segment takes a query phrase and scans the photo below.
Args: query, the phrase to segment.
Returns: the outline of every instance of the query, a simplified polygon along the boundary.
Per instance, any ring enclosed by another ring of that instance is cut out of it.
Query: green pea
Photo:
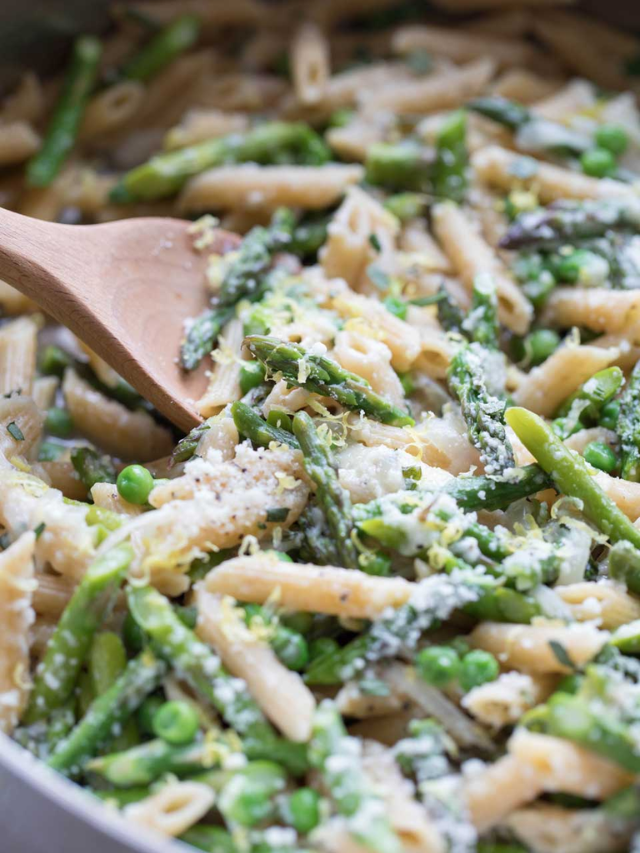
[[[286,799],[282,809],[284,819],[287,823],[295,828],[298,833],[307,834],[317,826],[320,820],[320,795],[313,789],[306,786],[297,790]]]
[[[437,687],[444,687],[458,676],[460,669],[460,659],[457,652],[449,646],[439,646],[434,645],[423,649],[416,655],[415,664],[420,676],[428,683]]]
[[[614,430],[617,428],[617,424],[620,408],[620,404],[619,400],[611,400],[602,407],[600,419],[600,426],[609,429]]]
[[[60,438],[66,438],[73,432],[73,421],[69,413],[65,408],[53,407],[48,409],[45,421],[45,428],[50,434]]]
[[[147,469],[140,465],[135,464],[126,467],[119,473],[116,482],[118,493],[124,500],[137,505],[142,505],[147,503],[149,495],[154,486],[154,481],[152,475]]]
[[[557,332],[549,329],[539,329],[530,333],[525,340],[525,352],[528,354],[531,365],[537,365],[542,363],[556,350],[560,343],[560,337]]]
[[[328,637],[321,637],[311,641],[309,645],[309,657],[310,661],[313,661],[327,655],[336,653],[340,648],[339,644],[335,639]]]
[[[194,740],[199,728],[199,719],[196,711],[188,702],[176,701],[167,701],[155,713],[152,720],[152,726],[154,734],[166,742],[173,745],[181,745],[190,743]]]
[[[302,634],[283,625],[279,625],[272,641],[272,647],[281,662],[291,670],[298,671],[305,667],[309,660],[309,648],[306,640]]]
[[[240,388],[243,395],[248,393],[249,391],[258,386],[264,381],[265,375],[265,368],[260,361],[255,360],[253,361],[243,361],[240,369],[239,382]]]
[[[590,176],[600,178],[607,177],[614,173],[616,165],[614,156],[607,148],[595,147],[583,153],[580,159],[581,165],[584,173]]]
[[[273,816],[275,809],[271,798],[283,790],[286,784],[286,773],[279,765],[268,761],[255,761],[246,770],[235,775],[220,794],[219,807],[226,820],[240,826],[254,826]]]
[[[586,446],[583,454],[586,462],[592,466],[607,473],[612,473],[616,468],[618,464],[618,460],[616,454],[612,449],[602,442],[595,441],[590,443]]]
[[[400,319],[406,319],[407,311],[407,303],[401,298],[394,296],[387,296],[383,302],[388,311]]]
[[[425,197],[417,193],[406,192],[389,196],[384,203],[384,207],[394,215],[402,222],[406,222],[422,215],[425,211],[426,206]]]
[[[38,364],[41,373],[48,375],[54,375],[60,377],[64,374],[65,369],[72,364],[72,359],[61,347],[54,345],[48,345],[40,352]]]
[[[498,677],[500,671],[498,662],[494,655],[481,649],[477,649],[470,652],[463,658],[460,670],[459,680],[462,688],[466,693],[475,687],[494,680]]]
[[[141,732],[146,735],[152,736],[155,734],[153,726],[153,720],[156,714],[165,703],[165,701],[161,696],[153,695],[146,698],[140,706],[136,714],[137,722]]]
[[[606,149],[616,156],[622,155],[628,147],[629,139],[626,131],[622,126],[613,124],[604,124],[597,129],[595,136],[595,141],[599,148]]]
[[[463,637],[455,637],[450,641],[450,645],[457,653],[461,658],[468,654],[471,648],[467,640]]]
[[[536,309],[540,309],[544,304],[549,295],[555,287],[557,283],[553,274],[549,271],[545,269],[538,278],[526,281],[521,288]]]

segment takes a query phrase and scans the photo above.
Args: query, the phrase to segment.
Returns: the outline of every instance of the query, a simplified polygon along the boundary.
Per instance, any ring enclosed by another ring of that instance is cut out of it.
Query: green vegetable
[[[248,771],[235,774],[221,791],[218,801],[218,806],[225,819],[231,826],[253,827],[275,816],[275,804],[273,798],[284,790],[287,780],[285,771],[273,761],[256,762]]]
[[[471,309],[462,324],[462,331],[470,340],[487,349],[497,350],[499,346],[499,329],[497,296],[495,283],[490,275],[482,274],[476,277],[473,284]]]
[[[456,651],[452,647],[433,645],[423,649],[416,655],[415,665],[420,675],[427,683],[437,687],[444,687],[452,681],[458,678],[460,670],[460,659]]]
[[[76,775],[101,745],[119,732],[124,724],[147,696],[157,688],[166,673],[166,666],[146,649],[140,655],[129,662],[125,670],[109,689],[94,700],[83,718],[58,746],[47,761],[49,767],[67,775]]]
[[[640,551],[629,542],[623,540],[617,542],[611,549],[609,553],[609,574],[611,578],[621,581],[626,585],[629,591],[636,594],[640,594]]]
[[[271,442],[287,445],[295,449],[299,449],[298,441],[288,430],[279,428],[268,423],[256,412],[249,406],[237,400],[231,407],[231,413],[235,424],[241,436],[250,440],[254,445],[268,448]]]
[[[202,358],[209,354],[221,329],[235,313],[235,307],[242,298],[252,300],[260,297],[270,285],[271,280],[268,274],[275,253],[287,247],[291,240],[294,222],[291,212],[286,209],[279,209],[274,215],[269,227],[256,226],[244,237],[237,256],[225,274],[214,306],[198,317],[190,327],[181,348],[181,364],[187,371],[195,368]]]
[[[10,422],[7,426],[7,430],[13,439],[17,441],[24,441],[25,437],[20,428],[15,422]]]
[[[615,159],[612,153],[605,148],[596,147],[584,152],[581,156],[580,160],[582,168],[585,174],[593,177],[600,178],[611,176],[615,173]]]
[[[80,36],[74,43],[71,62],[64,81],[62,90],[45,133],[43,143],[40,149],[29,162],[26,169],[27,183],[33,187],[47,187],[52,183],[74,146],[87,101],[95,83],[102,50],[99,40],[91,36]]]
[[[176,194],[188,179],[208,169],[225,164],[251,162],[263,164],[295,164],[322,165],[330,159],[330,152],[323,140],[307,125],[303,123],[267,122],[241,134],[235,133],[225,137],[208,140],[179,150],[159,154],[125,174],[113,194],[113,201],[154,200]]]
[[[246,338],[245,343],[251,353],[264,364],[270,374],[281,373],[289,385],[304,388],[314,393],[333,398],[347,408],[356,411],[362,411],[369,416],[384,423],[400,426],[414,423],[413,419],[389,401],[372,391],[369,385],[363,378],[343,369],[334,361],[326,356],[312,354],[298,344],[281,341],[277,338],[253,335]]]
[[[66,368],[70,366],[73,362],[72,358],[61,348],[55,345],[48,345],[39,353],[38,362],[39,371],[45,375],[54,375],[61,378]]]
[[[572,245],[578,241],[601,237],[613,230],[636,231],[640,226],[640,205],[636,199],[627,199],[615,200],[604,199],[598,200],[557,202],[547,207],[521,214],[510,227],[500,243],[500,248],[515,249],[535,247],[539,248]]]
[[[544,422],[541,418],[525,409],[515,407],[508,410],[506,414],[507,422],[541,466],[551,477],[560,493],[581,499],[586,516],[614,542],[625,539],[635,546],[640,548],[640,532],[598,486],[582,458],[572,453]]]
[[[45,428],[48,433],[57,437],[64,438],[69,437],[73,430],[73,421],[69,413],[65,408],[53,407],[48,409],[45,421]]]
[[[179,837],[179,840],[206,853],[237,853],[237,848],[230,833],[221,827],[202,824],[199,824],[192,827]]]
[[[137,505],[143,505],[147,503],[150,494],[154,486],[154,480],[152,475],[147,469],[140,465],[129,465],[118,474],[116,482],[118,493],[122,498],[130,503]]]
[[[412,191],[418,193],[430,192],[432,188],[435,157],[433,152],[414,140],[406,140],[398,143],[375,143],[368,148],[365,164],[367,182],[394,191]]]
[[[467,424],[470,442],[479,449],[487,474],[502,474],[505,470],[516,467],[513,452],[507,437],[504,423],[506,403],[488,391],[488,370],[486,358],[486,351],[478,342],[460,347],[452,359],[448,371],[447,377],[450,388],[460,403],[463,416]]]
[[[467,186],[468,155],[466,141],[466,113],[462,110],[458,110],[446,118],[437,135],[436,142],[436,158],[433,168],[433,190],[436,197],[461,202],[464,198]]]
[[[193,15],[184,14],[177,17],[165,28],[154,35],[138,54],[125,64],[120,75],[125,78],[144,82],[148,80],[168,65],[176,58],[194,45],[197,40],[201,26],[199,18]]]
[[[616,427],[620,442],[620,450],[621,460],[620,475],[622,479],[636,482],[640,481],[640,361],[634,367],[620,398],[620,404]]]
[[[298,671],[304,669],[309,659],[309,651],[307,642],[303,635],[296,631],[281,624],[277,629],[275,634],[271,642],[273,648],[280,661],[291,670]]]
[[[384,207],[395,216],[403,223],[415,218],[422,216],[426,212],[427,206],[427,198],[417,193],[406,192],[393,195],[388,197],[384,203]]]
[[[338,473],[326,445],[322,443],[311,417],[303,412],[297,412],[293,422],[294,433],[304,454],[304,467],[307,474],[317,487],[316,500],[325,517],[340,565],[354,569],[359,568],[358,552],[353,539],[354,526],[351,503],[348,491],[339,482]]]
[[[62,706],[69,698],[76,686],[82,666],[89,652],[94,636],[112,607],[127,569],[133,557],[133,550],[127,542],[116,546],[93,562],[76,588],[60,619],[50,640],[43,660],[36,673],[28,707],[23,720],[28,724],[46,718],[53,710]]]
[[[154,715],[152,722],[152,728],[155,735],[171,745],[184,745],[192,742],[198,733],[199,727],[199,716],[192,705],[182,701],[168,701],[159,708]]]
[[[531,120],[531,114],[528,109],[521,104],[499,96],[489,96],[475,99],[468,103],[468,108],[512,130],[516,130]]]
[[[71,462],[82,483],[89,493],[94,484],[101,482],[116,483],[116,471],[111,459],[107,456],[99,454],[96,450],[88,447],[74,447],[71,452]]]
[[[320,795],[313,788],[303,787],[298,789],[288,796],[281,807],[282,815],[286,823],[292,826],[299,834],[308,834],[320,823]]]
[[[241,391],[243,395],[247,393],[254,388],[258,387],[265,380],[265,368],[260,362],[254,361],[243,361],[240,369],[239,382]]]
[[[595,142],[599,148],[608,150],[616,157],[622,155],[627,149],[629,142],[627,131],[622,126],[613,124],[603,124],[596,130],[595,137]]]
[[[624,381],[624,376],[620,368],[614,366],[598,372],[587,380],[568,398],[561,404],[556,413],[559,418],[564,420],[560,423],[555,422],[554,427],[560,436],[565,438],[584,428],[598,423],[602,409],[617,393]]]
[[[614,430],[616,429],[620,408],[620,400],[611,400],[603,406],[601,411],[599,425],[607,429]]]
[[[618,460],[614,451],[608,446],[601,442],[595,441],[590,443],[586,446],[583,454],[585,461],[593,467],[611,474],[616,468],[618,464]]]
[[[500,670],[497,659],[490,653],[480,649],[476,649],[469,652],[462,660],[459,677],[462,689],[467,692],[473,688],[494,680],[498,677]]]
[[[353,753],[343,722],[333,702],[329,700],[323,700],[316,710],[312,738],[308,748],[312,766],[318,769],[339,813],[347,818],[349,830],[357,842],[376,853],[400,853],[402,847],[400,841],[390,825],[384,806],[366,779],[357,756]],[[366,814],[366,820],[358,819],[360,814]]]
[[[148,696],[141,705],[137,712],[136,717],[139,727],[142,733],[150,736],[154,736],[153,719],[156,713],[165,703],[163,699],[159,696]],[[144,634],[141,633],[144,640]]]
[[[124,644],[120,637],[113,632],[103,631],[95,636],[89,655],[88,670],[91,681],[93,697],[98,696],[107,691],[126,669],[127,661],[127,656]],[[122,733],[114,740],[114,749],[125,749],[133,745],[139,740],[137,727],[134,720],[130,720],[124,725]]]
[[[524,347],[529,359],[529,363],[533,366],[539,365],[546,360],[549,356],[553,354],[560,344],[560,337],[555,331],[548,329],[539,329],[532,332],[525,338]]]

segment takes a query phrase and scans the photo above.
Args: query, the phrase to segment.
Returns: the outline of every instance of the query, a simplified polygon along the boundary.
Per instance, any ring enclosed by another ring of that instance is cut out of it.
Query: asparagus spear
[[[190,327],[181,348],[181,364],[186,369],[194,369],[202,358],[210,353],[217,337],[223,327],[234,314],[237,303],[243,299],[255,300],[268,288],[270,281],[266,274],[271,265],[274,254],[287,246],[290,241],[294,222],[292,213],[285,209],[277,210],[269,227],[256,226],[246,235],[241,244],[237,258],[232,262],[222,282],[214,306],[199,316]]]
[[[466,105],[469,109],[494,121],[511,130],[516,130],[531,120],[531,113],[526,107],[515,101],[499,96],[488,96],[474,99]]]
[[[449,386],[459,401],[463,416],[466,422],[471,442],[480,452],[487,474],[500,474],[515,466],[513,451],[507,438],[504,423],[506,403],[488,391],[485,363],[486,359],[486,350],[476,343],[459,347],[451,362],[448,372]]]
[[[413,419],[400,409],[384,398],[372,391],[368,383],[362,377],[345,370],[327,356],[313,354],[297,344],[282,341],[273,337],[253,335],[246,338],[245,343],[252,354],[272,373],[280,373],[289,385],[304,388],[312,392],[335,399],[346,408],[356,411],[362,411],[369,416],[384,423],[401,426],[415,423]]]
[[[506,480],[481,475],[473,477],[463,476],[456,477],[443,490],[452,496],[460,508],[470,511],[482,509],[489,511],[508,508],[515,501],[528,497],[548,488],[552,485],[549,475],[538,466],[531,464],[518,469]]]
[[[203,358],[210,354],[221,331],[226,324],[235,314],[235,307],[207,309],[195,319],[189,327],[181,346],[180,357],[182,367],[186,370],[192,370],[196,368]]]
[[[367,631],[339,649],[330,651],[312,661],[304,678],[311,685],[332,685],[350,679],[375,661],[413,653],[424,633],[451,616],[455,610],[461,609],[481,619],[494,619],[498,621],[528,622],[542,611],[534,600],[514,590],[505,588],[496,579],[467,568],[460,570],[462,562],[448,555],[443,568],[452,574],[436,574],[419,583],[411,601],[375,621]]]
[[[317,487],[316,494],[317,503],[322,510],[327,522],[340,564],[345,568],[359,569],[358,552],[352,537],[355,530],[349,493],[340,484],[337,471],[327,448],[321,441],[310,416],[302,411],[295,415],[293,423],[294,434],[298,440],[304,456],[304,467],[307,474]]]
[[[440,324],[445,331],[461,334],[464,320],[464,316],[458,305],[454,301],[448,292],[444,284],[439,287],[438,293],[442,298],[438,299],[437,306],[438,320]]]
[[[582,384],[574,393],[561,404],[556,413],[556,417],[562,419],[559,423],[557,419],[554,424],[554,429],[563,439],[568,437],[586,426],[590,426],[598,422],[603,408],[616,394],[624,382],[624,375],[619,367],[613,366],[596,373]]]
[[[388,820],[384,804],[370,787],[338,711],[331,700],[325,699],[320,704],[315,713],[312,737],[309,748],[311,764],[318,769],[334,801],[337,811],[347,818],[350,832],[359,844],[377,853],[400,853],[403,847]]]
[[[231,407],[231,412],[236,426],[240,434],[251,441],[255,446],[268,447],[273,442],[287,445],[297,450],[301,447],[294,435],[288,431],[269,424],[256,412],[249,406],[237,400]]]
[[[87,101],[96,80],[102,49],[99,40],[91,36],[80,36],[74,43],[71,63],[66,76],[61,93],[46,131],[43,143],[40,149],[29,162],[26,169],[27,183],[34,187],[46,187],[52,183],[74,146]]]
[[[155,75],[180,55],[194,45],[198,38],[201,27],[200,19],[193,15],[185,14],[177,17],[168,25],[153,36],[137,55],[124,65],[121,72],[122,77],[133,80],[146,81]]]
[[[45,655],[36,673],[29,703],[24,719],[26,724],[45,718],[55,709],[63,705],[71,695],[77,683],[81,668],[89,652],[94,635],[112,608],[126,571],[133,557],[133,551],[129,543],[123,543],[110,550],[91,565],[76,589],[65,609],[48,644]]]
[[[477,98],[468,104],[469,108],[515,132],[518,148],[533,152],[549,152],[565,156],[579,156],[593,144],[587,135],[567,127],[561,123],[552,121],[536,116],[521,104],[498,96]]]
[[[436,157],[432,172],[433,191],[435,196],[445,199],[450,199],[457,202],[462,201],[465,195],[467,184],[468,155],[466,143],[466,115],[464,111],[460,110],[449,115],[438,132],[436,143]]]
[[[602,702],[593,703],[581,692],[577,696],[562,692],[555,693],[546,703],[525,716],[525,724],[534,729],[554,736],[568,739],[599,753],[633,773],[640,773],[640,756],[637,749],[637,739],[635,733],[636,722],[630,723],[620,719],[613,709],[604,710]]]
[[[102,778],[115,787],[124,788],[136,786],[149,785],[166,773],[182,776],[192,774],[209,766],[211,752],[203,741],[183,746],[171,745],[160,739],[155,739],[129,749],[112,753],[92,760],[87,764],[87,771]]]
[[[171,455],[170,465],[172,466],[180,462],[187,461],[194,456],[198,445],[202,437],[210,428],[210,423],[206,421],[195,427],[183,438],[178,442]]]
[[[67,738],[61,742],[47,761],[48,767],[70,775],[76,775],[95,753],[99,746],[120,733],[122,726],[146,697],[158,687],[166,672],[166,665],[154,656],[149,650],[145,650],[137,657],[130,661],[122,674],[110,688],[94,700],[87,713],[71,732]]]
[[[241,134],[232,134],[218,139],[208,140],[179,150],[156,155],[146,163],[126,173],[112,193],[113,201],[153,200],[173,195],[178,192],[189,178],[213,167],[231,163],[254,162],[262,164],[274,164],[294,163],[314,165],[322,165],[330,159],[330,152],[323,140],[307,125],[303,123],[267,122]]]
[[[500,243],[501,248],[512,249],[540,247],[554,247],[558,245],[571,244],[577,241],[604,236],[611,230],[629,230],[636,231],[640,225],[640,202],[635,199],[604,200],[582,202],[564,201],[552,204],[545,208],[523,213],[514,221]]]
[[[620,477],[635,482],[640,481],[640,361],[633,368],[627,385],[620,398],[620,407],[616,427],[620,439],[621,459]]]
[[[609,553],[609,576],[616,580],[623,581],[629,590],[636,594],[640,594],[640,551],[629,542],[623,540],[616,543],[611,549]]]
[[[179,840],[190,846],[201,850],[205,853],[237,853],[237,848],[232,835],[226,830],[221,827],[208,825],[199,824],[192,827],[180,836]]]
[[[497,350],[499,346],[499,330],[497,297],[495,284],[490,275],[482,274],[476,277],[473,285],[471,309],[462,324],[462,330],[471,340],[488,349]]]
[[[95,636],[90,652],[88,662],[88,672],[95,696],[99,696],[110,688],[125,670],[127,663],[127,653],[123,642],[118,634],[108,631],[103,631]],[[124,750],[139,742],[139,735],[137,726],[134,720],[130,719],[124,724],[122,732],[114,741],[113,749]]]
[[[75,447],[71,452],[71,463],[88,493],[94,485],[101,482],[116,483],[116,470],[110,457],[88,447]]]
[[[167,599],[151,587],[138,587],[128,586],[127,595],[130,611],[137,623],[148,636],[155,652],[174,666],[200,695],[216,707],[228,724],[242,734],[252,732],[273,734],[260,709],[250,695],[244,682],[239,679],[233,679],[223,670],[220,660],[208,646],[199,640],[193,631],[186,627],[178,617]]]
[[[551,477],[558,491],[563,494],[578,498],[582,501],[584,514],[615,543],[620,540],[627,540],[636,547],[640,547],[640,532],[596,483],[587,465],[583,459],[570,451],[541,418],[525,409],[515,407],[507,410],[506,417],[508,423],[540,465]]]
[[[410,139],[396,144],[388,143],[376,143],[368,148],[365,166],[367,182],[394,191],[430,192],[432,188],[434,164],[435,160],[434,153],[417,142]]]

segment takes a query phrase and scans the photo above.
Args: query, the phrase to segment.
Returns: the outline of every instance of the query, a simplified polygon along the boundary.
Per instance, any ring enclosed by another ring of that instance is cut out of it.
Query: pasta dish
[[[181,435],[88,347],[0,281],[0,730],[49,767],[134,823],[208,853],[603,853],[640,850],[640,95],[640,38],[552,0],[435,0],[433,5],[385,0],[236,1],[142,0],[113,8],[113,28],[105,37],[79,36],[59,79],[26,74],[0,108],[1,204],[30,216],[73,224],[149,215],[187,217],[194,252],[206,256],[207,311],[187,322],[179,358],[185,372],[207,363],[209,385],[197,405],[203,423]]]

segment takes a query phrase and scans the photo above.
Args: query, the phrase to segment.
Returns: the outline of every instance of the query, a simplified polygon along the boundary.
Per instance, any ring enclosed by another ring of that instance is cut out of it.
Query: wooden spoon
[[[181,369],[177,360],[185,319],[196,316],[208,303],[204,275],[207,252],[223,253],[236,246],[240,238],[228,232],[216,231],[214,244],[204,253],[195,253],[187,232],[190,222],[167,218],[135,218],[97,225],[79,226],[49,223],[0,209],[0,277],[40,305],[44,311],[77,335],[172,422],[186,431],[202,421],[194,405],[206,387],[206,364],[189,374]]]

